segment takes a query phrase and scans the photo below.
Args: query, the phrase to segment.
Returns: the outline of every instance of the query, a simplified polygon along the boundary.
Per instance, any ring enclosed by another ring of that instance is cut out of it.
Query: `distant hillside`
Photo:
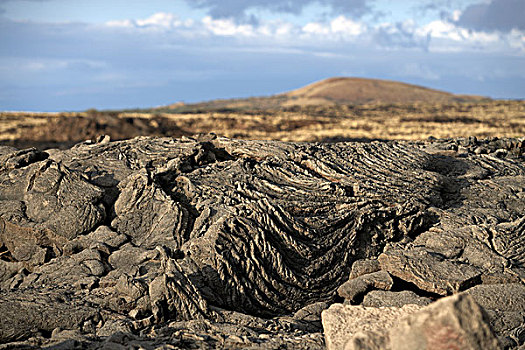
[[[294,106],[355,104],[357,105],[382,103],[387,104],[401,104],[422,102],[431,103],[473,102],[489,99],[480,96],[458,95],[446,92],[394,81],[359,78],[348,78],[341,77],[322,80],[292,91],[267,97],[258,97],[235,99],[216,100],[193,104],[183,104],[179,103],[157,108],[173,110],[179,112],[193,112],[197,110],[216,110],[221,109],[246,110],[277,109]]]
[[[303,105],[316,104],[358,104],[381,103],[410,103],[421,102],[440,103],[479,100],[483,97],[475,96],[467,96],[455,95],[450,93],[409,84],[393,81],[372,79],[356,78],[331,78],[320,81],[314,83],[290,92],[282,94],[290,99],[287,103]]]

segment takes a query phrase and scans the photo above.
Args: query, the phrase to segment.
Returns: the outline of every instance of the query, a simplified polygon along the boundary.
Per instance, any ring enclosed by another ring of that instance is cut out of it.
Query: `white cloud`
[[[427,36],[430,40],[429,50],[437,52],[450,52],[473,51],[496,52],[504,52],[525,55],[525,32],[515,29],[507,33],[495,31],[488,32],[469,29],[460,26],[455,23],[444,20],[435,20],[415,30],[416,35],[420,37]]]
[[[109,27],[134,27],[135,25],[135,21],[127,19],[125,20],[115,20],[106,22],[105,25]]]
[[[419,35],[429,35],[434,38],[442,38],[457,41],[474,41],[488,43],[494,43],[500,40],[500,35],[494,32],[490,33],[479,31],[475,31],[456,26],[454,23],[438,20],[439,21],[434,21],[418,29]]]
[[[388,49],[399,49],[403,48],[408,49],[428,50],[429,37],[424,35],[418,35],[415,22],[411,20],[405,20],[407,21],[392,23],[382,23],[375,27],[371,30],[372,40],[371,44],[380,47]]]
[[[452,23],[445,21],[439,20],[435,20],[417,30],[417,34],[421,36],[426,36],[428,35],[432,38],[439,38],[448,39],[456,41],[460,41],[465,39],[464,34],[465,30],[457,27]]]
[[[509,34],[507,37],[507,41],[510,47],[517,49],[518,49],[522,52],[525,52],[525,31],[517,30],[518,29],[513,29]]]
[[[137,28],[169,29],[173,29],[181,27],[186,27],[188,28],[193,26],[194,22],[193,20],[189,19],[183,21],[177,16],[171,13],[159,12],[149,17],[142,19],[138,19],[134,20],[130,19],[122,20],[109,21],[104,24],[109,27]]]
[[[344,36],[357,36],[363,34],[367,30],[366,26],[362,23],[354,21],[344,16],[340,16],[330,21],[330,28],[332,33],[336,33],[341,34]]]
[[[285,40],[289,40],[294,34],[298,34],[300,32],[300,28],[291,23],[280,20],[271,20],[269,21],[264,21],[260,22],[258,26],[254,28],[256,34],[266,39],[272,39],[278,42]]]
[[[302,27],[302,31],[307,34],[320,35],[329,35],[331,32],[329,27],[321,23],[315,22],[311,22],[309,23],[308,23]]]
[[[512,51],[519,54],[525,53],[525,32],[515,29],[508,33],[476,31],[459,26],[454,20],[461,17],[461,12],[456,11],[447,19],[436,20],[420,26],[412,19],[399,22],[388,22],[372,25],[341,15],[326,21],[309,22],[303,25],[299,25],[281,20],[263,20],[250,24],[240,22],[232,18],[214,18],[206,15],[201,21],[184,20],[171,13],[160,12],[143,19],[131,19],[106,22],[106,28],[126,28],[130,30],[169,31],[177,38],[185,37],[195,39],[207,37],[228,37],[234,40],[239,39],[242,43],[252,46],[273,44],[280,46],[293,45],[308,46],[315,50],[339,42],[347,42],[371,48],[398,49],[413,49],[439,52],[484,51]]]
[[[316,37],[325,40],[332,41],[343,40],[353,40],[362,35],[366,34],[369,29],[366,25],[361,22],[356,21],[341,15],[328,22],[312,22],[308,23],[301,28],[302,33],[305,34],[305,38]]]
[[[454,10],[451,17],[452,21],[456,22],[460,19],[462,12],[459,10]]]
[[[137,24],[142,27],[150,26],[154,26],[167,28],[188,27],[193,26],[193,20],[189,19],[185,21],[181,21],[178,16],[171,13],[159,12],[150,17],[142,20],[137,20]]]
[[[244,24],[236,24],[233,20],[229,19],[214,19],[209,16],[203,18],[202,22],[205,28],[213,34],[219,36],[254,36],[254,29],[252,25]]]
[[[293,33],[295,28],[291,23],[281,23],[276,27],[274,32],[276,36],[280,37],[283,36],[287,36]]]

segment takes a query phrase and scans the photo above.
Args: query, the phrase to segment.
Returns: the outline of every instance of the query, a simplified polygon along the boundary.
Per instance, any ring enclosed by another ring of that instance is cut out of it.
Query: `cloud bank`
[[[525,30],[515,29],[508,32],[497,32],[465,28],[460,22],[463,14],[456,13],[454,17],[437,20],[418,26],[412,19],[399,22],[388,22],[373,24],[342,15],[323,21],[311,22],[301,25],[279,20],[262,20],[255,23],[238,22],[233,18],[215,18],[207,15],[201,21],[183,20],[173,14],[167,13],[157,13],[147,18],[135,20],[114,21],[106,23],[107,27],[125,29],[139,33],[151,31],[164,32],[173,37],[209,38],[214,36],[228,39],[239,44],[260,45],[270,44],[275,47],[308,47],[314,51],[336,45],[340,51],[340,43],[362,47],[390,49],[418,49],[428,52],[460,51],[503,52],[521,55],[525,53]]]
[[[512,30],[525,30],[525,1],[521,0],[493,0],[489,3],[482,3],[471,5],[464,10],[457,21],[457,24],[466,28],[481,31],[501,31],[508,32]]]
[[[349,16],[358,18],[371,11],[369,4],[374,0],[276,0],[267,0],[263,1],[257,0],[187,0],[187,3],[191,6],[208,10],[209,15],[215,18],[245,18],[249,10],[266,10],[279,13],[285,13],[300,14],[303,9],[308,6],[313,4],[317,4],[329,7],[336,13],[340,13]]]

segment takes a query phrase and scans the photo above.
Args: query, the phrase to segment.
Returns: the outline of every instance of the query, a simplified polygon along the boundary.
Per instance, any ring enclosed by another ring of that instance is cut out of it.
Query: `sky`
[[[188,103],[213,99],[270,95],[294,89],[324,78],[343,76],[395,80],[456,93],[515,99],[525,98],[525,0],[276,0],[0,0],[0,110],[51,111],[78,111],[90,108],[105,109],[144,108],[165,105],[180,101]]]

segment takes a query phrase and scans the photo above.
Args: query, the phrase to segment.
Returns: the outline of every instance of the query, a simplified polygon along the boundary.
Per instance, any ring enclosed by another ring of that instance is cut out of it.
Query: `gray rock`
[[[0,285],[2,289],[8,289],[12,282],[15,277],[24,267],[23,263],[17,262],[11,262],[0,260]]]
[[[389,332],[389,341],[391,350],[444,349],[500,349],[500,345],[489,325],[487,318],[482,309],[477,305],[472,297],[464,294],[459,294],[442,299],[413,314],[407,316],[400,320],[399,324]]]
[[[370,274],[374,272],[380,271],[380,265],[378,260],[366,259],[360,259],[355,261],[352,265],[352,269],[350,273],[349,279],[354,279],[358,277],[366,274]]]
[[[41,289],[39,290],[33,290],[31,294],[23,291],[14,291],[7,293],[0,293],[0,313],[2,321],[0,324],[0,343],[5,343],[25,339],[33,335],[38,331],[43,331],[51,333],[55,328],[70,329],[80,329],[84,321],[91,319],[96,319],[99,317],[97,309],[84,304],[82,300],[67,298],[65,291],[57,291]]]
[[[411,249],[405,249],[393,248],[387,250],[382,254],[378,258],[382,268],[391,274],[403,280],[414,284],[424,291],[445,295],[464,290],[480,282],[482,273],[479,269],[471,265],[452,260],[446,259],[432,252],[420,247],[415,247]]]
[[[499,224],[493,230],[493,245],[496,252],[510,260],[515,264],[521,265],[525,264],[525,249],[522,248],[525,244],[525,217],[522,217],[516,220]]]
[[[466,294],[460,294],[444,298],[425,307],[413,305],[406,305],[401,308],[387,307],[378,308],[332,305],[328,310],[323,312],[323,325],[325,329],[326,344],[328,349],[363,350],[373,350],[386,349],[390,350],[449,349],[499,349],[500,345],[489,324],[487,317],[481,307],[477,305],[472,297]]]
[[[509,150],[503,149],[498,149],[494,152],[494,156],[498,158],[502,158],[506,157],[509,152],[507,151]]]
[[[322,322],[324,330],[326,345],[328,350],[350,349],[366,349],[366,346],[371,346],[371,349],[378,349],[375,344],[382,345],[387,344],[388,339],[383,338],[389,329],[395,326],[402,317],[420,310],[423,306],[413,305],[406,305],[400,308],[396,307],[386,307],[378,308],[338,304],[332,304],[328,309],[322,312]],[[354,336],[358,339],[353,340]]]
[[[0,151],[0,167],[7,169],[15,169],[24,167],[29,165],[29,164],[44,160],[48,157],[48,153],[39,151],[34,148],[27,149],[23,150],[18,150],[14,148],[2,146],[2,151]]]
[[[126,271],[128,272],[139,266],[148,260],[154,258],[158,253],[153,250],[148,250],[141,247],[137,247],[131,244],[125,244],[117,250],[112,253],[108,258],[108,262],[113,269],[117,270]]]
[[[387,271],[378,271],[368,274],[359,276],[359,277],[349,280],[339,287],[337,291],[338,295],[344,298],[350,302],[355,302],[359,296],[362,296],[370,290],[375,289],[390,290],[393,285],[393,280]]]
[[[507,338],[511,340],[510,343],[515,346],[525,344],[525,285],[516,283],[503,284],[479,285],[464,292],[471,296],[487,313],[492,328],[503,341]]]
[[[317,330],[317,331],[322,329],[322,322],[321,315],[322,311],[323,311],[329,307],[329,304],[325,302],[318,302],[306,306],[297,311],[293,316],[293,319],[303,323],[307,323],[309,327],[308,328],[313,330]]]
[[[140,173],[132,176],[119,184],[121,192],[114,205],[116,217],[112,222],[112,226],[119,232],[127,235],[135,245],[151,249],[160,244],[175,249],[181,247],[188,233],[188,213],[179,203],[175,202],[156,184],[145,174]]]
[[[75,286],[79,282],[84,281],[88,278],[93,277],[97,280],[101,276],[107,272],[107,267],[103,260],[103,257],[99,251],[95,249],[88,249],[70,256],[63,256],[56,258],[45,264],[35,267],[32,272],[24,278],[19,287],[22,288],[28,288],[54,287],[59,286],[65,288],[70,288]]]
[[[117,319],[115,320],[110,320],[104,323],[104,325],[97,330],[97,336],[102,337],[109,337],[115,335],[116,333],[125,334],[128,339],[130,334],[132,330],[132,326],[130,322],[126,320],[122,319]]]
[[[525,313],[525,285],[518,283],[511,283],[507,284],[495,284],[474,286],[464,293],[473,297],[476,302],[486,310],[515,311],[521,310]]]
[[[511,298],[519,283],[525,282],[524,256],[525,168],[522,157],[523,140],[511,139],[468,141],[469,152],[463,158],[454,152],[456,140],[322,144],[232,140],[208,134],[192,138],[140,138],[115,142],[83,143],[66,150],[43,152],[0,147],[0,291],[5,308],[16,308],[16,312],[0,313],[0,326],[10,321],[21,331],[2,330],[0,336],[13,347],[44,347],[54,341],[48,335],[56,328],[68,330],[78,348],[102,348],[114,345],[153,348],[162,346],[208,348],[235,346],[258,348],[323,348],[323,335],[319,331],[319,312],[337,298],[337,289],[349,280],[349,299],[371,303],[383,294],[382,303],[392,305],[429,301],[414,294],[435,296],[454,293],[483,283],[504,284],[490,288],[506,298],[494,298],[494,305],[487,309],[497,336],[514,348],[522,343],[523,306]],[[116,332],[135,333],[128,341],[108,343],[100,335]],[[383,340],[366,331],[354,339],[361,344],[382,344]],[[393,278],[395,293],[372,290],[390,287],[389,273]],[[477,156],[472,148],[485,147],[490,154]],[[510,152],[500,159],[494,152],[501,148]],[[40,315],[51,318],[50,326],[44,326]]]
[[[99,226],[96,230],[86,235],[83,235],[71,240],[64,245],[63,250],[63,254],[70,255],[86,249],[94,248],[103,251],[109,255],[114,250],[124,244],[128,239],[126,235],[116,233],[107,226]]]
[[[26,214],[31,221],[39,223],[44,227],[67,239],[71,239],[96,227],[105,217],[105,209],[100,202],[103,195],[103,191],[92,185],[80,174],[51,161],[30,164],[26,177],[27,184],[23,193],[23,200],[26,205]]]
[[[378,290],[374,290],[366,294],[361,305],[368,307],[402,307],[403,305],[412,304],[423,306],[429,305],[432,301],[431,299],[426,297],[422,297],[411,291],[406,290],[399,292],[386,291]]]
[[[384,350],[389,348],[388,337],[384,335],[373,332],[358,332],[349,340],[345,343],[344,350]]]
[[[294,318],[300,320],[310,322],[321,322],[321,315],[322,311],[323,311],[329,307],[329,304],[325,302],[316,302],[318,303],[311,304],[304,307],[299,310],[294,314]]]
[[[39,265],[48,261],[51,256],[59,254],[64,244],[81,234],[87,232],[102,222],[105,217],[105,209],[100,201],[104,193],[97,187],[92,185],[80,174],[50,160],[38,161],[25,166],[0,173],[0,198],[8,200],[9,206],[0,209],[3,213],[0,219],[0,244],[5,245],[16,260],[25,262],[27,266]]]

